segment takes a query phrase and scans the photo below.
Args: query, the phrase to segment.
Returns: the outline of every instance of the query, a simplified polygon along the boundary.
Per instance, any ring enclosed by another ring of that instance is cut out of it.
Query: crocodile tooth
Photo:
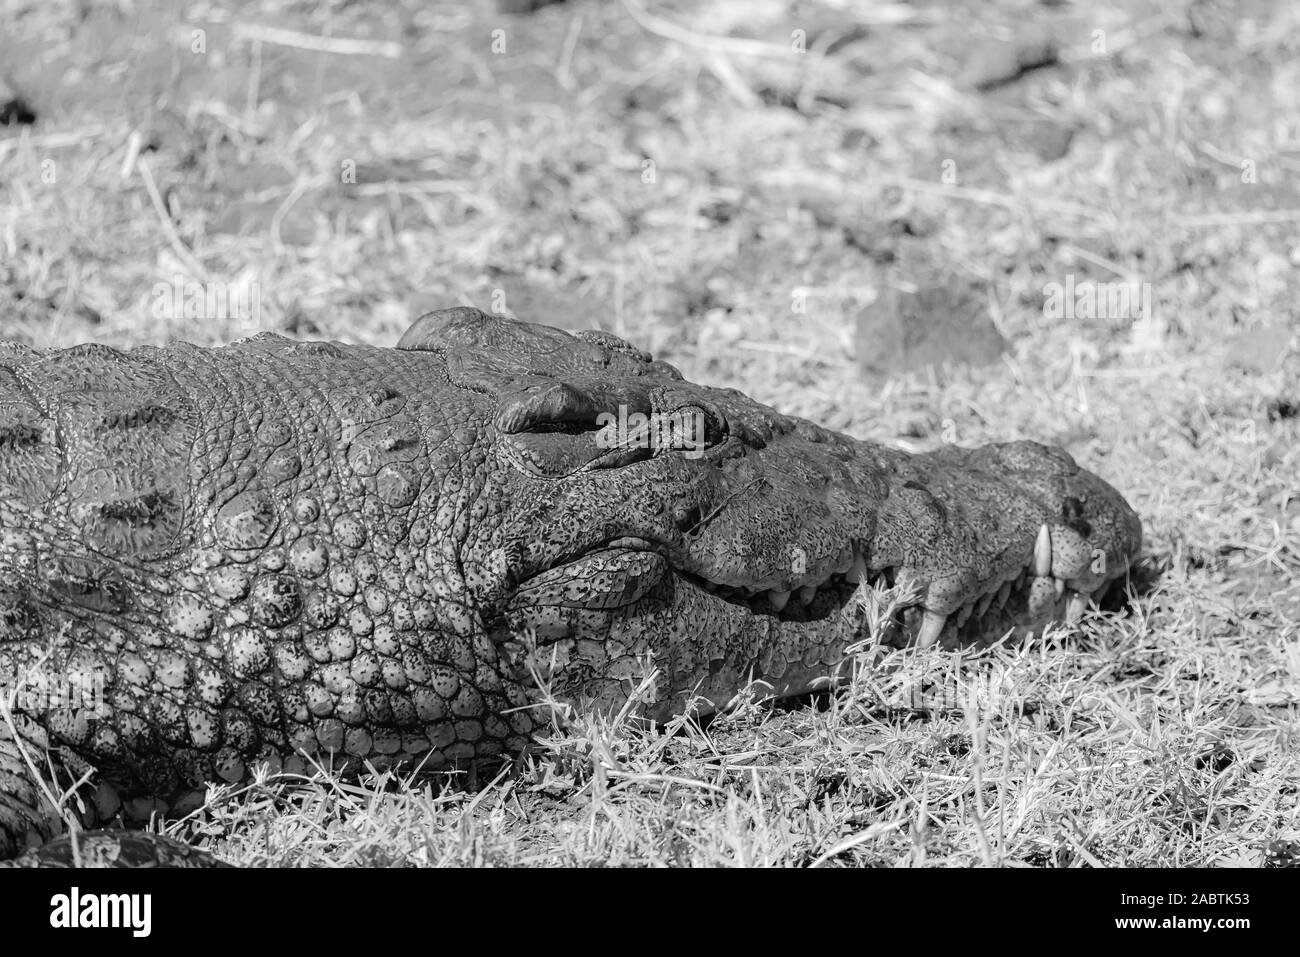
[[[1013,581],[1006,581],[1001,586],[997,594],[997,599],[1000,606],[1005,606],[1010,597],[1014,583]]]
[[[843,547],[837,557],[835,569],[835,573],[847,573],[853,566],[855,550],[851,545]]]
[[[782,611],[786,605],[790,597],[791,591],[779,591],[774,589],[767,592],[768,599],[773,609],[778,612]]]
[[[1047,524],[1043,524],[1038,533],[1033,556],[1033,574],[1038,577],[1050,576],[1052,563],[1052,547],[1050,530]]]
[[[1064,581],[1059,578],[1053,578],[1054,581],[1056,597],[1059,599],[1064,592],[1066,586]]]
[[[972,604],[967,604],[958,609],[956,613],[955,623],[957,628],[961,628],[967,621],[976,607]]]
[[[860,550],[854,548],[854,559],[851,567],[845,574],[846,580],[851,583],[857,583],[868,578],[868,571],[866,565],[865,559]]]
[[[1056,603],[1056,593],[1053,579],[1049,577],[1034,577],[1031,582],[1026,601],[1026,609],[1028,616],[1031,620],[1038,621],[1050,615]]]
[[[1088,595],[1070,590],[1066,601],[1065,620],[1069,624],[1076,622],[1083,616],[1089,600]]]
[[[976,610],[976,615],[981,618],[986,614],[993,601],[998,594],[998,591],[991,591],[980,597]]]
[[[917,638],[918,645],[923,648],[927,648],[935,644],[943,630],[947,621],[947,615],[937,613],[926,609],[924,614]]]
[[[804,586],[799,589],[799,597],[801,602],[805,605],[809,604],[814,598],[817,593],[817,586],[809,584]]]

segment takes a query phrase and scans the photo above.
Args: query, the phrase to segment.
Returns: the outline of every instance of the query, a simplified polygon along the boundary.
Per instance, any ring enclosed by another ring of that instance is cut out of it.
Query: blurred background
[[[1253,375],[1276,371],[1292,330],[1300,212],[1300,10],[1285,4],[1199,0],[1101,5],[1050,0],[851,2],[847,0],[356,2],[153,3],[147,0],[5,1],[0,54],[0,334],[42,348],[92,339],[121,346],[183,339],[211,345],[258,331],[390,344],[423,309],[460,303],[571,328],[601,326],[626,336],[697,377],[734,384],[840,427],[862,427],[861,410],[919,382],[927,421],[896,423],[895,434],[928,434],[954,415],[933,415],[933,388],[1006,379],[1007,363],[1072,376],[1113,366],[1175,369],[1186,359],[1225,357]]]

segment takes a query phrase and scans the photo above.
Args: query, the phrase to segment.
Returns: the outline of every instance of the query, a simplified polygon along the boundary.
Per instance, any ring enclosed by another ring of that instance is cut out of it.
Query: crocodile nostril
[[[688,534],[695,530],[702,523],[702,513],[698,504],[678,504],[673,510],[673,521],[676,528]]]
[[[1091,525],[1085,517],[1084,503],[1078,498],[1073,496],[1066,496],[1062,502],[1062,518],[1064,524],[1085,538],[1089,537],[1091,533]]]

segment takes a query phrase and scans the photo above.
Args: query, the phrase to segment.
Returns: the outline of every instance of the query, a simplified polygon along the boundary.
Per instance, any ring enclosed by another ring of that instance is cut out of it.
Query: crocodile
[[[568,332],[458,306],[424,315],[390,348],[257,335],[216,349],[181,343],[122,351],[92,343],[49,352],[0,343],[0,858],[32,863],[211,863],[204,851],[122,826],[198,807],[208,782],[242,783],[258,770],[448,769],[516,754],[564,707],[631,710],[646,721],[725,708],[742,692],[791,697],[843,681],[855,642],[967,647],[1074,621],[1125,575],[1141,547],[1141,520],[1118,492],[1059,449],[1025,440],[911,453],[848,437],[757,403],[738,391],[701,386],[607,331]],[[893,596],[889,610],[871,621],[869,596]]]

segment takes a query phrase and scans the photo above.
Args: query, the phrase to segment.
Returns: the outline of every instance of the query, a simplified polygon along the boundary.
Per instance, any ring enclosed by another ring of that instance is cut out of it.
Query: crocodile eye
[[[648,457],[653,450],[619,443],[616,423],[645,417],[650,408],[646,392],[611,384],[595,383],[585,388],[566,381],[537,376],[515,378],[502,390],[495,419],[505,453],[518,468],[535,475],[558,478],[586,470],[624,466]]]
[[[580,383],[540,376],[518,376],[502,387],[494,423],[503,436],[502,444],[516,465],[532,474],[559,478],[580,471],[623,467],[668,452],[701,455],[724,431],[721,416],[686,397],[659,389],[652,392],[637,378],[594,379]]]
[[[533,474],[560,477],[580,471],[619,468],[660,455],[680,454],[695,459],[726,437],[725,420],[713,410],[696,404],[651,408],[651,397],[614,389],[595,392],[580,391],[566,383],[554,383],[548,390],[531,394],[526,402],[507,405],[498,413],[497,424],[505,432],[504,441],[516,465]],[[654,396],[656,406],[665,396]]]
[[[726,420],[715,408],[696,402],[678,407],[660,416],[661,450],[673,450],[683,452],[689,457],[697,457],[703,454],[706,450],[722,443],[727,435]]]

